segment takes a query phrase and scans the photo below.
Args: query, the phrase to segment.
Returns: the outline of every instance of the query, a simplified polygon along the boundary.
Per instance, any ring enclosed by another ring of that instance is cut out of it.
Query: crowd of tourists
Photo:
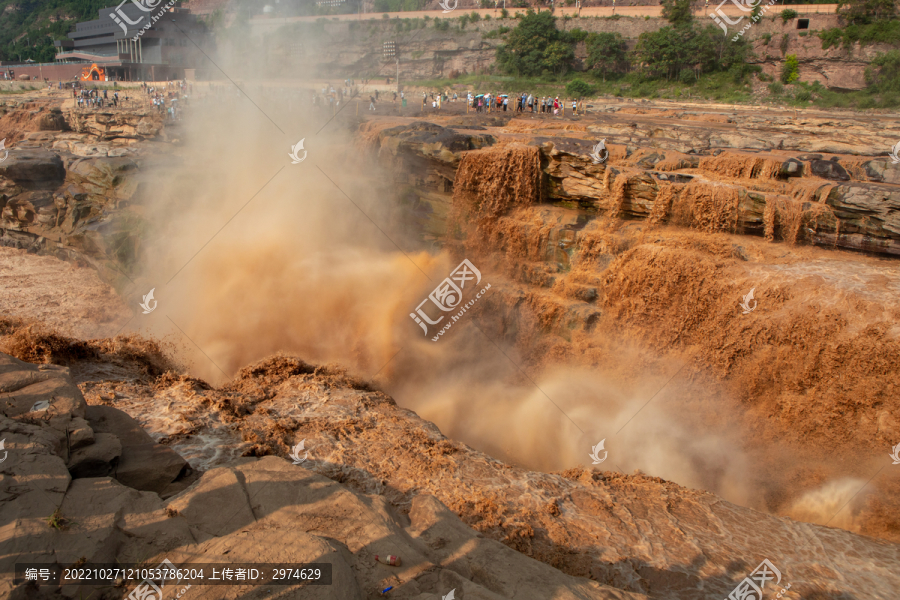
[[[518,96],[511,97],[507,94],[474,94],[470,91],[466,96],[470,107],[474,108],[476,112],[505,111],[540,113],[545,113],[557,115],[564,111],[563,106],[564,101],[557,96],[543,96],[539,97],[532,94],[524,93]],[[577,101],[573,99],[570,103],[572,114],[577,114]]]
[[[189,84],[185,79],[181,81],[172,81],[166,82],[165,87],[158,89],[154,86],[143,82],[141,84],[142,91],[151,99],[151,103],[158,112],[166,115],[167,120],[174,121],[180,119],[179,104],[179,100],[185,105],[193,93],[193,84]]]
[[[110,106],[117,107],[119,102],[119,91],[114,91],[112,97],[109,96],[109,90],[89,89],[82,88],[79,91],[73,83],[72,92],[76,102],[76,106],[80,109],[99,109],[105,106]]]
[[[355,80],[349,78],[343,81],[343,85],[336,87],[330,83],[326,83],[318,90],[313,90],[312,95],[312,103],[314,107],[327,108],[335,110],[352,98],[358,93]],[[377,100],[378,93],[376,90],[375,95],[375,100]]]

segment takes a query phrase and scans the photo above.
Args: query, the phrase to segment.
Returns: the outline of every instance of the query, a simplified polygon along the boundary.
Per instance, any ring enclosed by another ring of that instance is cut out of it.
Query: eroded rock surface
[[[75,598],[88,594],[103,598],[122,598],[123,589],[111,586],[13,585],[12,574],[15,562],[80,563],[159,563],[164,557],[180,566],[196,562],[237,563],[332,563],[333,585],[303,589],[303,598],[365,599],[392,585],[394,598],[438,598],[455,588],[459,597],[488,600],[533,598],[639,600],[647,596],[621,591],[585,578],[568,575],[479,534],[464,523],[432,495],[420,494],[401,512],[382,495],[364,493],[321,474],[278,457],[244,458],[211,470],[166,501],[153,491],[140,491],[133,486],[160,488],[174,451],[153,442],[130,417],[110,406],[86,406],[80,394],[71,394],[69,403],[56,401],[55,392],[75,389],[63,368],[39,368],[0,353],[0,382],[4,411],[0,418],[0,432],[9,455],[0,468],[0,592],[4,597]],[[66,457],[67,446],[62,424],[79,420],[82,414],[97,428],[90,442]],[[266,595],[258,586],[219,587],[194,585],[191,594],[207,598]],[[52,401],[48,418],[36,417],[8,397],[13,391],[29,401],[35,398]],[[126,458],[134,452],[135,467],[108,475],[113,456]],[[392,568],[375,562],[374,555],[401,555],[402,565]],[[299,594],[299,587],[279,587],[279,593]],[[162,448],[163,458],[154,460],[150,447]],[[83,472],[73,472],[72,462]]]
[[[341,373],[312,367],[292,357],[280,356],[247,368],[231,383],[219,390],[206,390],[187,378],[153,390],[137,384],[107,382],[91,389],[116,391],[120,407],[153,425],[152,433],[165,439],[173,448],[196,455],[206,438],[242,449],[244,454],[285,456],[302,439],[309,454],[302,466],[360,492],[377,496],[410,519],[432,545],[454,560],[458,554],[442,546],[446,524],[426,532],[415,522],[423,504],[433,507],[432,495],[485,537],[565,571],[622,590],[660,598],[695,599],[725,596],[766,557],[775,564],[792,587],[785,597],[797,599],[820,593],[852,596],[862,590],[871,598],[890,598],[899,583],[900,545],[843,531],[764,514],[726,502],[710,493],[689,490],[659,478],[575,468],[561,473],[536,473],[505,464],[446,437],[432,424],[395,405],[390,398]],[[259,512],[245,507],[237,492],[233,501],[236,521],[247,526]],[[171,500],[170,505],[199,518],[204,509],[186,504],[192,490]],[[177,420],[161,416],[157,407],[165,400],[181,399]],[[220,536],[225,524],[206,516],[205,533]],[[466,561],[453,570],[465,577],[476,572],[476,562]],[[224,482],[234,480],[229,468],[208,471],[203,480],[214,474]],[[208,466],[229,458],[216,459],[207,447]],[[265,458],[265,465],[283,464],[280,459]],[[353,553],[359,547],[345,541]]]

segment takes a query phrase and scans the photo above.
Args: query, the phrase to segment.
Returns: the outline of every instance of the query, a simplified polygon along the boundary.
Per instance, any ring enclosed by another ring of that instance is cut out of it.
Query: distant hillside
[[[100,9],[106,6],[115,6],[119,2],[112,0],[0,0],[0,60],[9,61],[21,61],[32,59],[37,62],[53,62],[55,57],[54,40],[65,39],[72,26],[79,21],[96,19]]]

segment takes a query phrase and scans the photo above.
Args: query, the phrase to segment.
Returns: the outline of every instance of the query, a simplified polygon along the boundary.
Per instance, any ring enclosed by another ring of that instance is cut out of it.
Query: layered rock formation
[[[124,277],[121,273],[136,261],[135,232],[141,228],[142,216],[127,207],[140,198],[139,153],[133,143],[163,136],[161,115],[140,104],[127,109],[76,109],[72,101],[57,97],[56,104],[63,107],[42,113],[27,124],[15,132],[20,141],[9,149],[9,157],[0,164],[0,244],[85,262],[104,272],[109,281]],[[45,127],[45,122],[52,117],[62,121]],[[3,120],[15,120],[15,112],[7,112]],[[27,110],[27,105],[14,109],[20,112]]]
[[[869,131],[867,120],[840,124],[813,114],[794,118],[784,113],[759,116],[748,110],[740,114],[686,109],[639,109],[615,104],[606,108],[607,114],[561,121],[510,117],[508,112],[481,119],[472,116],[441,121],[451,129],[434,124],[393,127],[367,125],[371,130],[364,133],[382,156],[390,158],[398,178],[407,183],[408,173],[416,173],[415,188],[423,190],[418,195],[438,221],[447,215],[455,169],[469,164],[504,163],[510,158],[492,151],[462,155],[473,148],[517,142],[539,147],[545,187],[531,201],[581,210],[587,221],[599,214],[677,223],[707,231],[727,231],[787,241],[900,255],[900,224],[896,217],[900,202],[900,166],[876,155],[887,153],[891,140],[900,130]],[[589,155],[595,142],[603,137],[611,154],[608,162],[596,165]],[[484,121],[489,129],[472,134],[466,126]],[[443,231],[443,223],[428,223],[427,231]],[[676,119],[677,128],[666,125]],[[719,215],[710,222],[711,211]]]
[[[12,574],[16,563],[80,564],[123,563],[158,564],[164,557],[180,567],[198,563],[331,563],[333,582],[331,586],[278,588],[280,593],[303,594],[304,598],[365,599],[390,586],[396,598],[436,599],[455,589],[458,597],[485,599],[547,597],[574,599],[640,600],[645,595],[625,592],[581,577],[567,575],[473,531],[434,496],[421,493],[399,508],[381,494],[339,484],[343,477],[319,474],[316,459],[300,467],[276,456],[230,461],[197,477],[171,448],[154,443],[133,419],[114,407],[87,404],[62,367],[26,364],[0,353],[0,426],[7,453],[0,468],[0,592],[8,598],[78,598],[87,594],[101,598],[120,598],[138,582],[91,586],[13,583]],[[206,586],[193,584],[191,594],[214,599],[254,591],[255,586]],[[398,554],[402,561],[398,568],[375,563],[375,555]],[[420,420],[404,415],[407,436],[423,425]]]

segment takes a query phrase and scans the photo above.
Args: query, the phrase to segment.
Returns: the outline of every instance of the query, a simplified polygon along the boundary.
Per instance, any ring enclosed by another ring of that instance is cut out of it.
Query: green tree
[[[605,79],[609,73],[617,71],[625,61],[626,55],[626,44],[621,34],[610,32],[590,33],[585,41],[588,54],[587,62],[589,68],[598,70]]]
[[[574,51],[569,43],[562,41],[554,41],[548,45],[544,52],[541,64],[541,72],[546,71],[558,74],[563,74],[568,71],[571,62],[574,58]]]
[[[566,72],[574,55],[572,47],[565,41],[563,32],[557,30],[554,17],[547,10],[540,13],[528,10],[526,14],[508,35],[506,44],[499,46],[497,50],[497,62],[504,72],[520,76],[539,76],[545,71],[562,74]]]
[[[883,21],[893,19],[896,14],[896,0],[839,0],[838,5],[838,12],[848,24],[866,25],[879,21]]]
[[[695,25],[677,27],[667,26],[658,30],[641,34],[633,53],[634,62],[642,63],[644,75],[653,78],[663,77],[670,79],[677,77],[685,68],[704,72],[726,71],[744,63],[749,52],[749,44],[742,38],[734,43],[721,35],[721,30],[712,25],[702,29]],[[740,78],[744,73],[743,68],[740,72]]]
[[[661,0],[662,10],[662,16],[673,25],[679,27],[692,25],[693,21],[693,16],[691,8],[691,0]]]

